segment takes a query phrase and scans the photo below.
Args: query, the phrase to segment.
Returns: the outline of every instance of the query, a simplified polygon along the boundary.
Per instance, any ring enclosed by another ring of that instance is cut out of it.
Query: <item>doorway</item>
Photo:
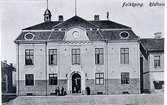
[[[72,75],[72,93],[81,93],[81,78],[80,74],[76,73]]]

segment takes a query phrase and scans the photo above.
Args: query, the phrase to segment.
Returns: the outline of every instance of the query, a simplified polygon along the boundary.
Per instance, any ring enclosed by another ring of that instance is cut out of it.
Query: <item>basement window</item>
[[[28,86],[33,86],[34,84],[34,75],[32,74],[25,74],[25,85]]]
[[[153,81],[154,87],[156,89],[163,89],[164,81]]]
[[[57,73],[52,73],[54,74],[49,74],[49,85],[57,85],[57,80],[58,82],[57,77]]]

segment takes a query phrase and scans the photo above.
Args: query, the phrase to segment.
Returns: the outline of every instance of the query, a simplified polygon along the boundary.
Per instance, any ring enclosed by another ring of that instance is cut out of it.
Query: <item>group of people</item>
[[[61,89],[58,87],[55,89],[55,95],[58,96],[63,96],[67,95],[67,93],[64,88],[63,86]]]

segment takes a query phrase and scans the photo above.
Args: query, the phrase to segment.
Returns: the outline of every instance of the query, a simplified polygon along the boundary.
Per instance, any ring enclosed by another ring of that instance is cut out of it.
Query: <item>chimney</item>
[[[99,20],[99,15],[94,15],[94,19],[95,21],[99,21],[100,19]]]
[[[63,20],[63,15],[59,15],[58,20],[58,21],[62,22]]]
[[[160,39],[161,37],[162,32],[161,34],[161,32],[157,32],[155,33],[154,34],[154,38],[156,39]]]
[[[10,66],[13,67],[13,63],[10,63]]]
[[[5,61],[3,62],[7,64],[7,60],[3,60]]]

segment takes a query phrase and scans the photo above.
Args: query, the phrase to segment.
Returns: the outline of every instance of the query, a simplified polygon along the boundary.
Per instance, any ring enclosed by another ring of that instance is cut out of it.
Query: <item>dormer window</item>
[[[62,28],[61,31],[65,31],[65,28]]]
[[[34,34],[30,33],[26,33],[28,34],[25,34],[24,38],[27,40],[32,40],[34,38]]]
[[[98,29],[96,28],[92,28],[93,31],[96,31]]]
[[[129,33],[126,31],[124,31],[120,33],[119,36],[123,39],[127,39],[129,37]]]
[[[53,30],[58,31],[60,30],[57,28]]]

